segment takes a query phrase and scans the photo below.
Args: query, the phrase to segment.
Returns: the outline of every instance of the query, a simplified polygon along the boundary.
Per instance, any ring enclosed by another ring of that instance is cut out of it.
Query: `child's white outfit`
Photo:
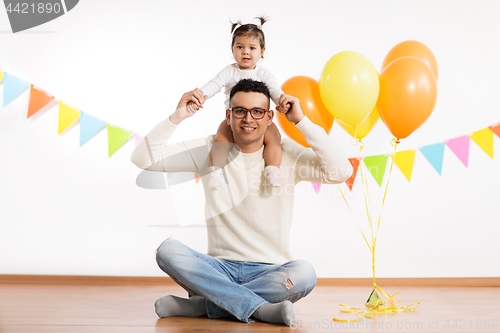
[[[279,99],[283,92],[271,72],[258,64],[256,66],[254,70],[241,70],[236,62],[227,66],[223,70],[219,72],[215,78],[210,81],[201,88],[204,94],[210,98],[220,92],[222,88],[225,88],[224,92],[225,96],[225,100],[224,103],[227,110],[229,107],[229,98],[230,92],[236,83],[242,79],[247,78],[253,79],[265,83],[269,90],[271,98],[276,105],[279,105]]]
[[[276,105],[279,105],[279,99],[283,92],[270,71],[263,67],[257,64],[254,70],[241,70],[236,62],[227,66],[216,75],[216,77],[200,88],[205,96],[206,94],[208,99],[219,93],[224,87],[225,100],[224,102],[226,109],[230,109],[229,102],[229,98],[231,90],[237,82],[243,79],[248,78],[265,83],[269,90],[271,98]],[[214,190],[218,188],[225,183],[222,169],[215,166],[208,169],[209,179],[209,187]],[[267,166],[264,173],[266,178],[271,186],[279,188],[282,184],[279,167]]]

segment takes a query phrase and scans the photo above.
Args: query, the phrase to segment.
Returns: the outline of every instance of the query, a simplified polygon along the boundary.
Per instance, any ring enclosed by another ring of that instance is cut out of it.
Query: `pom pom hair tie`
[[[242,21],[240,20],[239,19],[236,23],[235,30],[241,26],[243,25]],[[257,25],[256,27],[260,30],[262,30],[262,25]]]

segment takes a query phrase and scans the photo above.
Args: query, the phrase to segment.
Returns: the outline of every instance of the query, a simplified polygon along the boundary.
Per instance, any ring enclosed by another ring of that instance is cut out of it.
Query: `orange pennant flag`
[[[31,117],[31,116],[37,112],[49,103],[54,97],[50,95],[36,87],[31,84],[30,96],[29,101],[28,115],[27,118]]]
[[[500,123],[493,125],[489,127],[499,138],[500,136]]]
[[[196,172],[195,175],[196,184],[200,181],[200,177]]]
[[[351,191],[352,191],[353,184],[356,176],[359,165],[359,158],[349,158],[349,160],[353,168],[353,172],[351,176],[347,181],[346,179],[346,183]]]
[[[414,161],[415,155],[415,151],[413,150],[407,150],[405,151],[397,152],[395,156],[394,161],[399,168],[410,183],[411,178]]]

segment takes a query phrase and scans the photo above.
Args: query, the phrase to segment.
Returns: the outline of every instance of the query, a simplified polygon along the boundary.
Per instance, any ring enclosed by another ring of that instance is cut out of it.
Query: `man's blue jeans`
[[[296,260],[280,265],[219,259],[194,251],[175,239],[167,239],[158,247],[156,257],[159,267],[192,296],[197,295],[204,297],[206,301],[207,316],[211,318],[229,318],[233,316],[241,321],[250,322],[249,318],[256,309],[265,302],[275,303],[287,300],[295,302],[309,294],[315,286],[316,282],[315,270],[309,262],[302,260]]]

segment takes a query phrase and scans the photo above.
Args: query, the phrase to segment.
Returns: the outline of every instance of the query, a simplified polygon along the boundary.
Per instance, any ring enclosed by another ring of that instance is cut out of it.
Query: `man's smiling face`
[[[239,119],[234,117],[231,111],[226,110],[226,119],[229,126],[231,127],[233,135],[234,143],[238,145],[243,153],[251,153],[257,151],[262,147],[266,130],[271,125],[273,117],[273,111],[271,110],[261,119],[253,119],[249,111],[244,118]],[[248,109],[257,108],[269,110],[270,105],[270,101],[264,94],[257,92],[242,92],[238,92],[232,97],[230,102],[231,108],[242,107]]]

